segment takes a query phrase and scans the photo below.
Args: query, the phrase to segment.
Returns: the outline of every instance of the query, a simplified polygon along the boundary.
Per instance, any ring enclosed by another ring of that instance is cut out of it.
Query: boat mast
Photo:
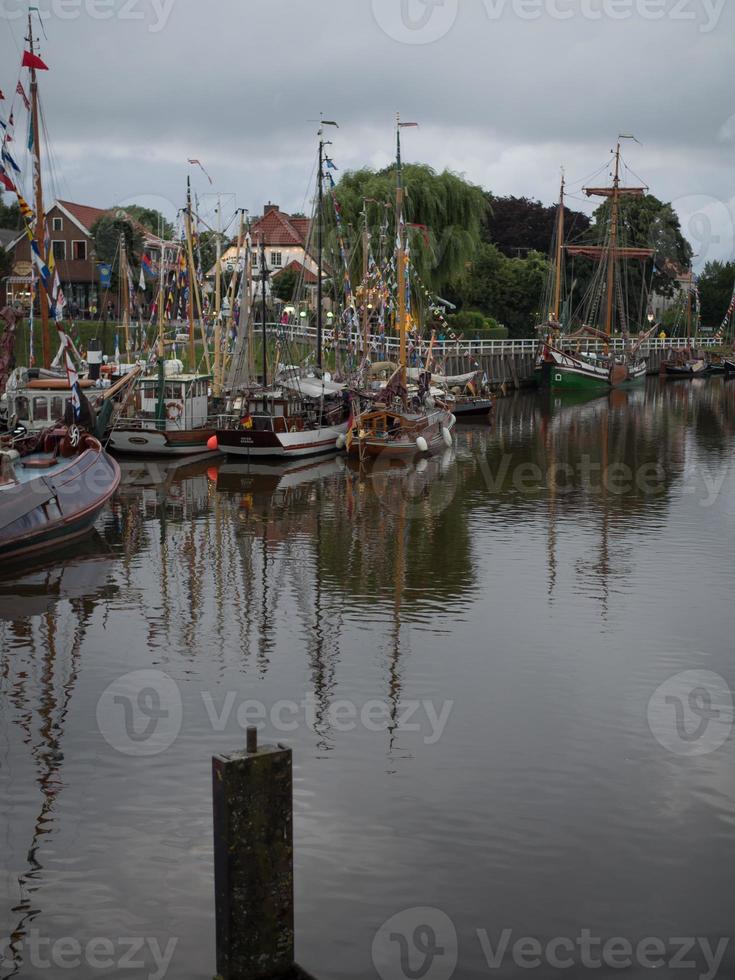
[[[690,264],[689,277],[689,284],[687,292],[687,336],[688,346],[691,346],[692,334],[692,297],[693,275],[693,270]]]
[[[405,232],[403,216],[404,190],[403,186],[400,133],[401,126],[399,113],[397,115],[396,198],[396,220],[397,233],[398,300],[399,360],[401,386],[405,392],[407,385],[407,353],[406,330],[406,280],[405,257]]]
[[[318,368],[322,368],[323,320],[323,236],[322,221],[323,199],[323,164],[324,150],[323,127],[320,127],[319,134],[318,181],[317,224],[317,337],[316,364]]]
[[[187,307],[189,326],[189,366],[192,373],[196,371],[195,331],[194,294],[194,269],[192,241],[192,218],[190,177],[187,175],[187,205],[185,215],[185,231],[187,254],[187,263],[189,270],[189,293]]]
[[[217,205],[217,220],[215,288],[214,361],[213,384],[213,392],[215,396],[220,396],[222,387],[221,370],[222,323],[221,318],[221,283],[222,237],[221,199],[218,194]]]
[[[266,283],[267,279],[266,258],[266,252],[265,241],[261,234],[260,251],[261,281],[262,317],[262,362],[263,388],[267,388],[267,323],[266,300]]]
[[[554,323],[559,323],[561,298],[562,264],[564,244],[565,228],[565,177],[562,171],[557,233],[556,264],[556,271],[554,304],[552,317]]]
[[[45,251],[45,218],[41,169],[41,156],[39,114],[38,87],[35,67],[30,67],[31,118],[33,141],[33,160],[36,218],[34,230],[35,238],[41,262],[46,265],[47,258]],[[47,370],[50,366],[50,335],[47,291],[42,278],[38,276],[39,305],[42,324],[42,347],[43,365]],[[29,10],[28,19],[28,40],[31,55],[35,55],[35,45],[32,28],[32,14]]]
[[[162,228],[161,241],[161,254],[159,284],[158,315],[158,355],[160,360],[163,361],[165,357],[165,346],[164,317],[165,313],[164,304],[165,289],[164,288],[165,266],[165,243],[163,240],[163,230]]]
[[[130,360],[130,304],[129,281],[129,273],[126,242],[124,232],[121,232],[120,245],[120,264],[122,295],[123,315],[123,326],[124,332],[126,356],[129,363]]]
[[[363,311],[363,361],[367,360],[369,345],[369,299],[371,294],[368,286],[370,237],[368,225],[367,203],[367,199],[364,200],[363,221]]]
[[[608,337],[612,337],[614,312],[615,268],[615,263],[617,255],[620,178],[620,165],[621,145],[618,139],[615,160],[615,172],[611,203],[611,213],[610,246],[608,260],[607,305],[605,331]]]

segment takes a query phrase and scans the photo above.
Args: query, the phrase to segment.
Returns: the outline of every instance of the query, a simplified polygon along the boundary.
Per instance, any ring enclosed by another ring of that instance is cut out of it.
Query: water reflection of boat
[[[218,492],[229,493],[250,493],[257,492],[267,494],[280,490],[290,489],[312,482],[334,476],[345,470],[345,460],[341,457],[298,461],[293,460],[286,463],[268,463],[264,462],[236,463],[227,461],[216,467],[216,487]]]
[[[38,562],[33,566],[24,565],[22,570],[5,569],[0,577],[0,619],[10,621],[29,618],[50,612],[59,601],[73,599],[93,599],[108,588],[110,574],[114,564],[113,553],[97,533],[93,532],[89,538],[74,547],[73,554],[62,556],[54,563]]]

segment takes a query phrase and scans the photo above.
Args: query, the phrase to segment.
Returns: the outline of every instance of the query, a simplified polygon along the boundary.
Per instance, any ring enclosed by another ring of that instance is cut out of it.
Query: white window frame
[[[272,268],[283,268],[283,255],[282,251],[270,251],[270,264]]]
[[[52,219],[52,232],[63,232],[64,229],[63,224],[63,217],[59,216],[54,216]]]

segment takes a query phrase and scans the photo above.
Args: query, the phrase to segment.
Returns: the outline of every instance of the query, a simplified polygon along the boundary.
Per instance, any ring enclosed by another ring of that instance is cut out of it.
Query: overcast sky
[[[314,120],[322,112],[341,123],[331,151],[340,169],[386,165],[393,151],[394,112],[421,125],[405,134],[405,157],[461,173],[495,193],[525,195],[551,203],[557,196],[561,165],[576,195],[587,177],[606,163],[618,132],[633,133],[644,145],[626,144],[624,157],[658,197],[673,201],[701,261],[735,255],[735,2],[723,0],[310,0],[37,0],[46,17],[40,51],[52,70],[39,76],[54,160],[53,195],[99,206],[136,202],[157,206],[172,216],[183,202],[187,172],[191,170],[198,193],[222,192],[225,213],[240,205],[257,214],[268,199],[288,210],[308,210],[316,140]],[[25,25],[19,0],[0,0],[0,85],[9,103],[18,78]],[[187,157],[199,158],[215,181],[212,189],[202,173],[187,167]],[[14,110],[19,131],[26,126],[17,96]],[[569,204],[589,209],[580,196]]]

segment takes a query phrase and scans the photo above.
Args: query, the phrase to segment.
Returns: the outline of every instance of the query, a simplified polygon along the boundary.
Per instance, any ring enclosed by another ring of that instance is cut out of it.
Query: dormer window
[[[53,217],[52,222],[52,228],[54,232],[63,232],[63,217]]]

